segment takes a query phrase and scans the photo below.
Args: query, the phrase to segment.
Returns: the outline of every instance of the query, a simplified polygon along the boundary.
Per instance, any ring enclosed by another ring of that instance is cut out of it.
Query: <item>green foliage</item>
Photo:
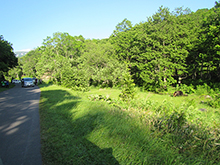
[[[80,56],[82,48],[83,48],[83,44],[85,39],[80,35],[81,36],[77,36],[73,37],[68,34],[69,33],[63,33],[57,32],[55,33],[54,33],[52,38],[50,37],[46,37],[48,38],[44,39],[43,45],[46,47],[51,49],[53,53],[63,56],[67,58],[74,58],[74,59]]]
[[[194,153],[199,154],[204,161],[205,156],[206,157],[211,157],[217,153],[219,149],[218,143],[215,143],[220,140],[218,136],[216,136],[216,133],[211,132],[214,131],[219,132],[219,129],[212,128],[212,131],[205,129],[199,124],[200,125],[195,125],[189,124],[185,121],[187,121],[184,116],[184,113],[179,114],[178,112],[174,112],[171,116],[163,118],[160,119],[155,122],[154,126],[153,131],[157,131],[159,130],[158,136],[159,136],[163,139],[172,138],[172,142],[176,149],[178,149],[180,154],[183,154],[187,156],[187,157],[191,157],[191,154]],[[217,156],[213,160],[212,159],[213,163],[218,160]]]
[[[117,24],[116,29],[115,31],[114,29],[113,35],[115,36],[119,34],[117,33],[124,32],[125,32],[131,29],[132,27],[132,25],[130,21],[129,20],[128,21],[126,17],[122,22]]]
[[[149,18],[148,22],[141,23],[135,26],[128,31],[119,33],[118,35],[111,38],[111,42],[115,45],[116,53],[116,57],[121,60],[125,60],[129,65],[132,74],[136,84],[140,86],[144,86],[146,89],[157,92],[161,91],[166,90],[167,86],[171,85],[175,83],[175,77],[179,77],[183,76],[187,73],[186,66],[186,58],[188,55],[188,47],[190,44],[189,38],[191,34],[188,24],[190,16],[181,15],[177,17],[171,14],[167,8],[161,7],[157,13],[152,18]]]
[[[160,7],[159,7],[158,11],[151,17],[153,18],[148,18],[149,21],[153,21],[155,24],[160,23],[167,20],[170,16],[171,14],[169,10],[170,9],[162,6]]]
[[[151,164],[196,164],[218,164],[219,160],[220,140],[219,134],[220,134],[219,116],[218,109],[210,109],[205,112],[198,111],[196,107],[200,98],[199,96],[192,100],[185,97],[172,97],[165,95],[157,95],[145,92],[143,96],[126,102],[115,100],[106,94],[113,90],[103,90],[97,89],[93,91],[93,95],[89,92],[78,92],[53,85],[54,86],[41,86],[42,93],[40,106],[42,143],[42,154],[44,162],[48,164],[73,164],[73,162],[79,164],[97,164],[101,162],[105,162],[105,164],[142,164],[146,163]],[[181,103],[177,104],[178,99]],[[88,96],[91,101],[87,100]],[[109,151],[105,151],[108,147]],[[78,155],[77,159],[74,155]]]
[[[52,37],[48,37],[44,41],[44,46],[38,48],[30,52],[25,56],[20,59],[20,63],[24,74],[41,78],[48,77],[53,83],[77,90],[87,91],[89,86],[113,87],[118,85],[126,67],[117,60],[113,58],[115,52],[113,47],[108,40],[86,40],[81,36],[77,37],[73,37],[66,33],[54,33]]]
[[[120,93],[119,98],[120,98],[124,101],[128,101],[134,98],[136,92],[135,89],[135,84],[133,79],[132,78],[132,77],[128,71],[123,75],[123,79],[121,83],[122,87],[122,92]]]
[[[194,87],[191,83],[188,87],[186,84],[179,84],[181,85],[177,84],[175,90],[178,91],[182,91],[183,93],[190,94],[197,92],[196,91],[194,88]]]
[[[0,55],[1,53],[0,58],[0,72],[6,72],[11,68],[16,66],[18,61],[13,51],[12,44],[5,40],[1,34],[0,37]],[[0,79],[2,78],[1,76]]]
[[[216,2],[218,1],[215,1],[215,6],[213,7],[218,8],[220,7],[220,1]]]
[[[205,83],[209,85],[220,81],[220,63],[219,59],[220,45],[219,39],[220,29],[219,19],[220,11],[219,4],[217,1],[215,7],[208,9],[202,9],[192,12],[188,8],[184,9],[181,7],[177,8],[172,12],[166,7],[161,6],[155,14],[148,18],[146,22],[142,22],[133,26],[129,20],[125,19],[117,25],[113,33],[109,38],[100,40],[96,39],[85,39],[81,36],[72,36],[67,33],[55,32],[52,37],[47,37],[43,42],[43,46],[32,51],[20,59],[19,63],[22,69],[23,74],[30,76],[41,77],[49,77],[54,83],[78,90],[87,90],[87,86],[111,87],[115,87],[119,86],[123,76],[126,72],[126,64],[129,69],[135,84],[145,90],[151,91],[159,93],[167,91],[170,86],[174,87],[180,83],[180,89],[189,94],[195,92],[192,86],[201,85]],[[5,63],[0,66],[5,68]],[[67,80],[70,76],[70,81]]]
[[[193,79],[200,80],[200,82],[205,83],[215,82],[219,81],[220,77],[219,76],[219,44],[220,44],[218,39],[219,33],[219,19],[220,19],[219,15],[220,9],[218,8],[213,8],[209,10],[201,10],[196,12],[195,15],[200,15],[200,23],[198,27],[200,27],[197,32],[198,40],[195,41],[193,49],[191,51],[191,55],[188,60],[189,71],[191,72],[192,78]]]
[[[214,108],[220,108],[220,93],[215,93],[211,94],[205,103]]]
[[[23,74],[22,69],[20,66],[17,66],[13,68],[8,71],[9,76],[12,78],[18,78],[20,81]]]
[[[214,92],[209,85],[205,84],[203,85],[197,85],[196,88],[196,94],[199,95],[209,95]]]
[[[40,56],[41,56],[40,49],[35,49],[37,50],[33,50],[29,52],[24,56],[20,58],[19,59],[19,65],[22,69],[23,74],[24,74],[30,77],[37,77],[36,70],[37,72],[36,68],[36,64],[37,66]]]
[[[125,72],[126,66],[117,60],[113,58],[114,52],[113,46],[107,41],[94,41],[96,40],[90,41],[88,40],[85,44],[85,48],[86,50],[82,55],[79,60],[82,63],[77,67],[83,70],[85,74],[84,75],[86,78],[90,80],[90,85],[104,87],[114,87],[118,85],[120,83],[122,75]]]
[[[101,95],[96,95],[98,94],[94,95],[90,95],[88,98],[90,99],[88,100],[95,101],[106,101],[107,103],[111,103],[112,101],[112,99],[108,96],[110,95],[105,96]]]
[[[96,164],[99,159],[104,162],[101,148],[111,147],[120,164],[141,164],[145,162],[152,164],[214,164],[219,162],[219,110],[214,108],[220,108],[219,87],[216,83],[220,81],[219,40],[219,2],[215,7],[211,9],[202,9],[192,13],[189,9],[177,8],[174,12],[170,12],[168,8],[160,7],[158,11],[145,22],[139,23],[132,27],[131,22],[125,19],[117,25],[116,29],[108,39],[96,40],[85,39],[81,36],[72,37],[67,33],[54,33],[52,37],[48,37],[43,41],[43,46],[31,52],[25,57],[21,58],[20,63],[24,74],[50,78],[55,83],[74,90],[76,95],[86,95],[90,86],[101,87],[121,87],[122,91],[119,96],[120,100],[115,100],[103,94],[90,95],[90,101],[104,101],[101,103],[82,100],[76,102],[77,97],[60,90],[57,98],[53,98],[57,90],[42,93],[42,106],[49,117],[54,114],[53,123],[46,119],[48,125],[43,133],[46,137],[42,143],[46,144],[43,149],[44,157],[49,163],[70,164],[77,162],[81,164]],[[146,96],[144,92],[135,99],[135,84],[143,89],[159,93],[166,91],[169,95],[160,96],[152,94],[155,99],[150,98],[150,94]],[[188,97],[170,97],[170,91],[180,90],[189,95]],[[73,135],[79,137],[73,140]],[[16,74],[11,70],[10,75]],[[65,139],[61,142],[57,143],[60,139]],[[111,151],[106,155],[112,155]],[[109,107],[107,103],[114,106]],[[111,158],[106,161],[111,162]]]
[[[165,132],[163,133],[168,133],[179,132],[186,123],[185,113],[183,112],[181,112],[173,111],[171,115],[167,116],[168,115],[163,116],[157,120],[156,121],[154,124],[154,128],[155,127],[160,131]]]

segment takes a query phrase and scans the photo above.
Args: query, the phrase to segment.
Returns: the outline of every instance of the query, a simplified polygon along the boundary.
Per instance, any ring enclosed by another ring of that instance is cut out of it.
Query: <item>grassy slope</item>
[[[168,138],[164,140],[153,135],[149,125],[150,123],[140,121],[140,115],[135,115],[136,111],[131,114],[131,111],[121,110],[110,106],[102,102],[93,102],[88,100],[87,96],[91,94],[98,94],[109,95],[113,98],[117,98],[120,91],[119,90],[101,89],[103,90],[92,89],[90,92],[82,93],[53,85],[45,87],[41,86],[40,116],[41,124],[42,153],[44,164],[197,164],[195,163],[201,164],[212,163],[202,155],[193,155],[189,158],[188,154],[181,153],[176,144],[171,144]],[[144,93],[139,92],[137,98],[148,99],[154,100],[155,105],[161,103],[165,98],[170,104],[170,102],[179,106],[187,99],[191,100],[191,97],[174,98],[169,96]],[[198,113],[203,116],[204,120],[216,110],[209,108],[206,113],[202,114],[199,111]],[[194,102],[198,102],[197,98]]]

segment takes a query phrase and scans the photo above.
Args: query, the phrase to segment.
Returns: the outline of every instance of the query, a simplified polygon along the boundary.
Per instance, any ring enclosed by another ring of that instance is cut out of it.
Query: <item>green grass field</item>
[[[219,109],[215,109],[205,104],[200,104],[206,98],[196,95],[190,95],[186,97],[172,97],[169,95],[160,95],[147,92],[138,92],[134,101],[124,103],[119,101],[116,104],[120,106],[113,106],[104,101],[92,101],[87,98],[91,95],[107,95],[117,101],[120,90],[114,89],[97,89],[93,88],[87,92],[74,91],[63,87],[47,84],[49,85],[40,85],[41,92],[40,107],[41,139],[43,160],[44,164],[143,164],[218,164],[220,160],[220,149],[219,120],[220,114]],[[201,108],[205,109],[205,111],[198,110]]]

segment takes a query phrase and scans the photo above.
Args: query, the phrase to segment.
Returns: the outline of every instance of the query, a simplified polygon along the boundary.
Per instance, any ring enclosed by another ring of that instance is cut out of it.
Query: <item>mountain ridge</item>
[[[31,52],[31,49],[28,49],[24,50],[19,50],[14,52],[16,57],[18,58],[23,56],[26,55],[30,50]]]

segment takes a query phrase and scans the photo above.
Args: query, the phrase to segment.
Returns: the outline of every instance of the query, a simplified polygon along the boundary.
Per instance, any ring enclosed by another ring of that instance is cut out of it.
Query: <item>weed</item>
[[[199,100],[197,95],[177,98],[166,95],[158,95],[147,93],[138,92],[137,99],[133,98],[130,102],[116,99],[119,92],[115,89],[93,89],[87,92],[78,92],[52,85],[54,86],[41,87],[42,91],[40,109],[42,148],[43,159],[45,164],[215,164],[219,162],[220,154],[220,124],[218,120],[220,115],[218,109],[210,109],[204,112],[197,110]]]

